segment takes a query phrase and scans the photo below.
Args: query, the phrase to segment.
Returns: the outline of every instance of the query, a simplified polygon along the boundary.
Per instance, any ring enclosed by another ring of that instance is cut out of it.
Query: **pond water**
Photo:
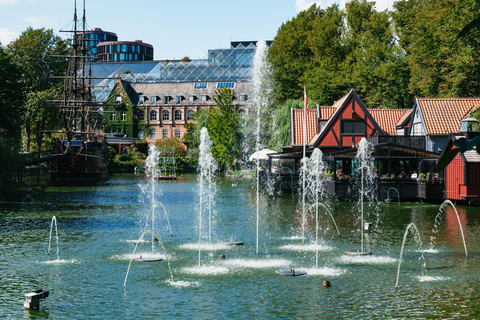
[[[0,319],[126,319],[130,318],[273,319],[312,318],[316,319],[403,318],[480,318],[480,244],[480,208],[457,207],[464,229],[469,255],[466,259],[456,215],[451,207],[435,222],[440,205],[414,203],[378,205],[379,224],[366,233],[368,248],[375,254],[365,257],[344,256],[344,251],[361,248],[356,204],[328,200],[341,234],[337,235],[329,217],[322,215],[319,269],[315,269],[314,219],[308,218],[305,242],[300,239],[302,218],[292,195],[260,196],[259,257],[255,256],[256,230],[256,196],[253,181],[219,179],[212,232],[212,242],[243,241],[243,246],[213,246],[202,251],[202,267],[198,269],[198,240],[196,202],[196,176],[184,175],[174,182],[158,182],[156,189],[162,194],[157,196],[167,210],[172,231],[172,238],[162,209],[156,217],[155,228],[163,241],[176,285],[169,284],[170,274],[167,262],[132,262],[125,290],[123,284],[135,244],[143,230],[152,204],[141,188],[148,187],[144,175],[113,175],[105,185],[93,187],[46,187],[40,197],[29,203],[0,203]],[[423,245],[420,249],[412,237],[408,237],[403,257],[398,291],[395,286],[400,249],[406,226],[413,221],[419,229]],[[50,295],[37,310],[23,309],[24,294],[39,288],[50,290]],[[47,255],[52,216],[56,216],[58,227],[59,261],[55,254]],[[289,277],[276,275],[275,270],[291,268],[307,270],[307,276]],[[152,251],[151,242],[139,243],[137,253],[147,255]],[[322,288],[323,280],[331,281],[331,288]],[[156,253],[166,257],[160,246],[155,246]],[[433,234],[436,240],[433,248],[428,244]],[[226,260],[219,260],[220,254],[225,254]]]

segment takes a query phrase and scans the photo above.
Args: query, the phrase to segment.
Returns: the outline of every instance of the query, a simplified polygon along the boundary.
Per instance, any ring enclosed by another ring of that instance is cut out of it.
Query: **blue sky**
[[[88,28],[99,27],[106,31],[115,32],[121,40],[141,40],[154,46],[155,60],[172,59],[180,59],[186,56],[193,58],[206,58],[208,49],[221,48],[228,48],[231,41],[259,40],[257,39],[272,40],[281,24],[293,18],[298,12],[307,8],[314,2],[325,8],[336,1],[343,8],[345,0],[340,1],[326,0],[317,1],[305,0],[243,0],[239,1],[195,0],[86,0]],[[49,28],[62,37],[68,36],[58,30],[67,27],[73,19],[74,0],[0,0],[0,41],[3,46],[15,39],[30,26],[34,28]],[[389,9],[394,0],[379,0],[377,4],[377,10]],[[77,0],[77,8],[81,17],[84,0]]]

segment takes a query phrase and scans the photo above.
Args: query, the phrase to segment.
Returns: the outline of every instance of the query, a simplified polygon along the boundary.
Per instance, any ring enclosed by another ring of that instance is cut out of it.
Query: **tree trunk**
[[[25,130],[24,135],[25,133],[24,151],[28,153],[29,151],[30,153],[30,139],[31,129],[30,124],[28,121],[25,125]]]

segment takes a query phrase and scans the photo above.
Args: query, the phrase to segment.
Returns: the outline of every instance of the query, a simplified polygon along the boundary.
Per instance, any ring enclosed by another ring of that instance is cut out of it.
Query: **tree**
[[[10,56],[8,56],[4,49],[0,46],[0,139],[0,198],[4,198],[8,197],[7,192],[11,192],[16,187],[16,182],[13,178],[14,174],[22,168],[22,162],[19,156],[19,150],[21,138],[21,127],[25,112],[23,102],[24,98],[22,84],[18,78],[20,71],[18,67],[14,64]]]
[[[239,153],[241,140],[240,125],[240,117],[238,111],[238,106],[232,104],[234,96],[234,91],[229,88],[218,88],[215,92],[213,99],[217,107],[210,112],[210,119],[207,126],[210,137],[213,143],[212,154],[221,168],[224,170],[231,168]]]
[[[42,141],[42,130],[46,128],[46,123],[51,124],[56,123],[55,119],[46,119],[46,117],[51,116],[55,113],[59,114],[57,109],[52,113],[49,109],[54,107],[42,102],[46,98],[58,98],[59,91],[52,89],[59,85],[59,81],[52,78],[53,75],[63,74],[67,67],[67,59],[59,56],[67,54],[67,42],[54,34],[52,29],[37,29],[29,28],[19,36],[20,37],[8,45],[6,50],[10,55],[14,63],[16,63],[20,70],[18,74],[25,90],[25,94],[28,95],[27,113],[25,121],[25,149],[28,153],[30,150],[31,132],[35,132],[37,137],[36,139],[37,143]],[[55,126],[48,129],[58,129]]]
[[[291,109],[304,109],[304,100],[288,100],[282,105],[277,107],[274,116],[274,120],[275,126],[274,130],[276,134],[275,134],[274,138],[275,144],[274,148],[278,151],[280,147],[285,146],[290,144],[291,136]]]

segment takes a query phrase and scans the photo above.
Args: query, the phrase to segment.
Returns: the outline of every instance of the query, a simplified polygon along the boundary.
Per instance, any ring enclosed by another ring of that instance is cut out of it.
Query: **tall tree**
[[[213,99],[217,107],[210,112],[210,118],[207,126],[213,145],[212,150],[212,154],[221,168],[224,170],[231,168],[239,153],[241,140],[240,125],[240,118],[237,105],[233,105],[234,91],[229,88],[218,88],[215,92]]]
[[[0,44],[0,141],[0,198],[7,198],[6,192],[10,191],[14,188],[15,180],[11,178],[21,167],[21,162],[19,158],[19,152],[22,120],[24,119],[24,113],[23,101],[24,97],[22,88],[22,84],[18,79],[18,74],[21,72],[4,50]]]
[[[44,124],[49,121],[40,114],[49,115],[53,115],[47,109],[52,107],[46,104],[39,102],[46,97],[52,97],[52,92],[59,92],[51,89],[55,86],[58,86],[59,81],[52,78],[53,75],[63,74],[67,67],[67,60],[63,56],[67,54],[67,42],[54,34],[52,29],[38,29],[28,28],[14,41],[9,44],[6,49],[21,71],[19,75],[25,90],[25,94],[28,94],[28,103],[27,116],[25,120],[25,151],[29,152],[32,132],[35,132],[37,143],[43,139],[41,130],[45,129]],[[49,129],[58,129],[54,127]]]

